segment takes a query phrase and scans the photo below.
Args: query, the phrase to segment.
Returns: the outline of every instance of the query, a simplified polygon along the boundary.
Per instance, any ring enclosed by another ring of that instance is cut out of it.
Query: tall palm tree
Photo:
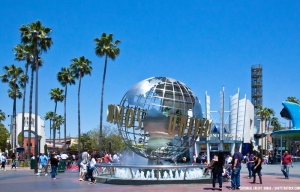
[[[3,113],[1,109],[0,111],[0,124],[2,120],[3,121],[6,119],[4,111]]]
[[[260,116],[261,120],[261,123],[265,125],[267,124],[267,121],[269,121],[272,115],[273,117],[275,114],[274,110],[273,109],[261,106],[259,106],[259,108],[257,112],[256,111],[256,115]],[[262,131],[265,130],[264,128]],[[262,125],[261,127],[263,127]]]
[[[50,120],[50,127],[49,125],[50,129],[50,141],[51,139],[51,130],[52,132],[51,128],[52,130],[51,122],[54,118],[54,113],[52,111],[48,111],[50,112],[47,112],[44,118],[46,119],[44,120]]]
[[[272,117],[270,121],[271,121],[271,125],[273,126],[274,129],[272,130],[275,131],[281,130],[281,126],[279,121],[277,117]]]
[[[53,43],[51,38],[45,38],[49,36],[52,31],[49,27],[44,27],[40,21],[35,21],[37,22],[32,22],[27,25],[22,25],[19,30],[21,34],[21,39],[22,43],[30,45],[34,47],[32,54],[33,56],[34,54],[34,60],[33,65],[35,65],[36,71],[35,69],[36,75],[36,84],[35,92],[36,90],[35,101],[35,119],[37,123],[38,103],[38,69],[40,65],[38,54],[44,52],[48,52],[46,51],[50,48]],[[28,141],[30,141],[31,129],[31,120],[32,102],[32,92],[33,86],[31,86],[30,89],[31,94],[30,96],[29,129],[29,136]],[[37,138],[36,136],[35,143],[36,151],[37,153]],[[35,172],[37,172],[37,166],[35,166]],[[30,153],[27,157],[29,158],[30,157]],[[33,80],[33,73],[32,75],[32,82]],[[35,162],[37,163],[37,159]],[[37,132],[36,135],[37,136]],[[28,152],[29,153],[29,149]]]
[[[81,80],[84,76],[85,75],[91,75],[92,67],[90,66],[92,62],[84,57],[85,56],[80,56],[82,57],[72,59],[71,61],[74,62],[71,64],[71,68],[73,75],[74,73],[75,78],[79,79],[78,92],[78,154],[80,154],[80,136],[81,132],[80,127],[80,94]]]
[[[54,133],[56,133],[55,126],[56,114],[57,104],[58,102],[62,102],[64,99],[63,90],[59,88],[53,88],[50,93],[51,97],[51,98],[49,99],[54,100],[55,104],[55,106],[53,122],[54,128],[52,125],[53,131],[53,149],[55,149],[55,138],[56,134]]]
[[[22,61],[26,61],[25,67],[26,71],[25,73],[26,81],[24,84],[22,109],[22,136],[21,147],[23,147],[24,141],[24,123],[25,119],[24,115],[25,111],[25,106],[26,90],[26,86],[28,79],[28,68],[31,63],[32,63],[33,55],[33,47],[32,45],[24,44],[17,44],[13,49],[15,52],[15,60]]]
[[[107,62],[108,58],[112,59],[113,60],[119,55],[120,51],[119,47],[118,49],[117,46],[120,42],[121,44],[120,40],[115,40],[117,41],[113,42],[113,34],[106,35],[106,33],[102,33],[101,38],[99,39],[97,38],[93,41],[95,41],[96,45],[95,51],[96,55],[100,57],[105,56],[104,70],[102,82],[101,100],[100,109],[100,130],[99,149],[100,154],[102,151],[102,128],[103,110],[103,103],[104,87],[106,74]]]
[[[270,118],[275,115],[275,113],[273,109],[261,106],[259,106],[259,108],[257,112],[256,111],[256,115],[260,116],[261,120],[261,127],[260,125],[261,129],[261,133],[266,132],[267,122],[268,120],[270,123]]]
[[[75,84],[75,79],[74,75],[69,68],[62,68],[60,72],[57,74],[57,78],[59,82],[60,82],[63,87],[65,87],[65,92],[64,109],[64,143],[66,144],[66,105],[67,91],[67,87],[68,83],[70,85]],[[65,144],[64,147],[64,151],[66,151],[66,146]]]
[[[28,133],[28,147],[30,148],[31,144],[30,146],[31,138],[31,133],[32,117],[32,106],[33,92],[34,76],[34,72],[36,68],[36,66],[31,63],[32,64],[31,67],[31,74],[30,87],[29,104],[29,116]],[[30,160],[31,155],[30,153],[30,149],[28,149],[27,159]],[[38,61],[39,66],[42,66],[42,62],[43,62],[40,58]]]
[[[13,105],[13,120],[11,128],[12,127],[11,133],[12,135],[12,141],[13,149],[17,148],[16,147],[16,134],[17,136],[16,131],[16,98],[20,99],[21,97],[22,99],[22,93],[21,93],[18,85],[16,86],[10,83],[10,89],[8,91],[8,96],[12,99],[14,100]]]
[[[12,143],[14,149],[16,146],[16,98],[18,98],[22,97],[22,93],[20,96],[19,91],[19,85],[17,84],[23,85],[22,82],[22,80],[24,80],[22,68],[18,67],[14,65],[10,65],[12,66],[5,66],[4,69],[6,72],[6,74],[4,74],[0,75],[2,82],[7,83],[9,83],[11,90],[9,90],[9,98],[10,96],[13,100],[13,117],[14,121],[13,125],[15,125],[14,128],[12,135],[13,142]]]
[[[36,40],[33,34],[33,32],[38,32],[37,37],[41,41],[38,41],[38,47],[41,51],[42,52],[47,52],[48,49],[50,49],[52,44],[53,44],[52,39],[47,39],[44,37],[48,37],[52,31],[52,29],[47,27],[44,27],[40,21],[35,21],[37,22],[32,22],[27,25],[23,25],[20,27],[21,37],[22,43],[27,44],[34,45],[34,41]]]

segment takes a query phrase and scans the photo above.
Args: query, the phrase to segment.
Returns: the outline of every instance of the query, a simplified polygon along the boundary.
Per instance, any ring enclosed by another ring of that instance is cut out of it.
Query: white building
[[[220,111],[218,111],[220,114],[220,123],[214,123],[210,136],[206,138],[198,138],[193,149],[196,154],[202,153],[211,154],[207,156],[209,161],[210,161],[209,157],[213,154],[221,150],[226,154],[233,154],[235,146],[239,146],[242,153],[242,145],[244,149],[243,152],[245,153],[252,149],[253,142],[254,116],[254,107],[250,100],[246,99],[246,96],[241,99],[238,93],[230,97],[229,106],[229,111],[225,111],[229,114],[229,124],[225,124],[223,119],[224,117],[224,90],[220,95]],[[210,100],[210,96],[206,95],[205,103],[206,109],[205,111],[207,119],[211,119]]]
[[[18,136],[21,132],[22,134],[22,113],[18,113],[16,116],[16,136],[15,138],[14,133],[15,126],[14,123],[14,119],[12,119],[12,125],[14,125],[13,129],[11,130],[13,133],[13,134],[10,135],[10,142],[13,148],[14,148],[19,147],[18,144]],[[46,138],[45,131],[44,121],[38,114],[37,125],[37,134],[40,139],[40,152],[44,153],[44,147]],[[24,121],[24,132],[29,132],[29,113],[25,112],[24,115],[25,120]],[[36,114],[32,113],[31,118],[31,133],[36,134],[35,131],[35,115]],[[15,147],[14,144],[15,142],[16,144],[17,146]],[[13,141],[14,139],[16,141],[14,142]],[[26,144],[23,146],[26,147]]]

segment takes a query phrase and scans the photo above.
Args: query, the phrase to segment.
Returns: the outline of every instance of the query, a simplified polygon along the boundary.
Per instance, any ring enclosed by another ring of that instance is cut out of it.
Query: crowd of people
[[[231,181],[231,185],[230,190],[240,189],[240,172],[242,167],[242,163],[245,163],[248,170],[248,179],[253,179],[251,183],[262,184],[262,165],[268,163],[266,156],[262,156],[259,152],[255,151],[244,156],[239,152],[239,148],[236,147],[234,153],[226,155],[221,151],[213,156],[213,160],[208,164],[207,155],[204,153],[199,153],[199,155],[194,154],[192,162],[193,163],[207,164],[209,165],[204,169],[204,174],[211,169],[212,185],[214,191],[216,188],[216,181],[218,178],[219,186],[218,190],[222,190],[222,182],[224,178]],[[47,154],[41,153],[38,159],[38,171],[37,175],[41,175],[43,172],[46,177],[47,175],[49,166],[51,166],[51,178],[55,181],[57,173],[57,169],[60,161],[63,161],[66,168],[76,165],[79,167],[79,181],[91,181],[88,183],[92,184],[96,183],[93,173],[96,163],[104,163],[108,164],[115,163],[120,163],[122,160],[122,155],[118,153],[112,153],[106,152],[102,155],[98,154],[95,152],[90,152],[86,148],[82,153],[77,155],[73,154],[67,154],[63,153],[59,155],[54,152]],[[283,154],[280,162],[281,170],[286,179],[289,179],[289,171],[290,167],[293,167],[292,157],[286,150]],[[1,168],[6,171],[5,167],[8,158],[6,154],[2,153],[0,156]],[[14,153],[11,156],[12,161],[10,169],[17,168],[17,159]],[[180,163],[186,163],[191,162],[189,158],[185,157],[180,157],[176,160]],[[258,183],[256,179],[257,175],[259,179]]]
[[[78,155],[78,161],[77,159],[80,174],[79,179],[79,181],[91,181],[88,183],[92,184],[96,183],[95,179],[93,175],[93,172],[95,168],[96,163],[104,163],[108,164],[113,163],[120,163],[121,159],[122,159],[122,155],[118,153],[112,153],[106,152],[102,155],[97,154],[96,152],[92,153],[90,153],[88,149],[85,149],[84,152],[81,153],[81,155]]]
[[[240,189],[241,185],[240,180],[240,172],[242,167],[242,163],[245,163],[248,170],[248,179],[254,179],[249,183],[258,184],[262,184],[262,174],[261,172],[263,164],[266,164],[266,160],[259,152],[255,151],[252,154],[248,153],[244,158],[239,151],[239,148],[235,148],[235,151],[233,155],[227,155],[226,158],[223,152],[221,151],[216,155],[215,155],[213,159],[208,166],[206,170],[211,169],[212,183],[213,190],[215,190],[216,180],[218,178],[219,186],[219,190],[222,190],[222,182],[224,177],[231,179],[231,187],[228,189],[231,190]],[[289,179],[289,167],[293,167],[292,156],[286,150],[282,156],[280,164],[281,170],[286,179]],[[255,180],[257,175],[260,181]]]

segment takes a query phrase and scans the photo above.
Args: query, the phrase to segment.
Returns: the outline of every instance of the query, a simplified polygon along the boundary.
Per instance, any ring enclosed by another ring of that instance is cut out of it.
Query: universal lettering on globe
[[[124,105],[120,110],[120,106],[111,104],[108,107],[107,118],[107,122],[115,124],[119,124],[121,127],[123,123],[122,119],[123,120],[125,117],[125,122],[126,128],[133,128],[138,131],[142,126],[143,122],[142,124],[141,114],[142,112],[145,116],[147,111],[139,109],[138,110],[136,114],[133,108],[126,108],[126,112],[124,113],[125,109]],[[181,116],[180,118],[180,122],[178,132],[177,131],[178,136],[182,136],[184,135],[184,131],[187,129],[187,125],[188,121],[190,122],[188,128],[187,137],[191,136],[192,129],[194,124],[195,130],[193,135],[192,135],[194,138],[199,137],[209,137],[212,126],[212,120],[208,120],[204,118],[203,119],[195,118],[197,119],[191,118],[186,117],[188,116]],[[168,134],[173,135],[175,131],[176,125],[177,116],[173,115],[172,114],[169,118]],[[133,124],[135,118],[137,118],[138,126],[134,128]],[[137,114],[136,116],[134,115]]]
[[[195,142],[198,137],[209,137],[212,125],[212,121],[203,118],[201,105],[197,97],[190,88],[181,82],[171,78],[163,77],[153,77],[139,82],[130,88],[123,97],[119,105],[112,104],[108,105],[107,122],[116,124],[125,144],[136,153],[144,157],[151,159],[171,159],[182,154],[190,148]]]

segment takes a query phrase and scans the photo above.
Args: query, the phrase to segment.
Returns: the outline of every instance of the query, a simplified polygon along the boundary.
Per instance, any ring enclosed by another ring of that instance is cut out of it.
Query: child
[[[222,177],[224,177],[228,179],[230,179],[230,177],[229,173],[225,167],[223,169]]]
[[[13,159],[13,161],[11,167],[11,171],[14,167],[16,171],[16,167],[17,163],[16,159]]]

